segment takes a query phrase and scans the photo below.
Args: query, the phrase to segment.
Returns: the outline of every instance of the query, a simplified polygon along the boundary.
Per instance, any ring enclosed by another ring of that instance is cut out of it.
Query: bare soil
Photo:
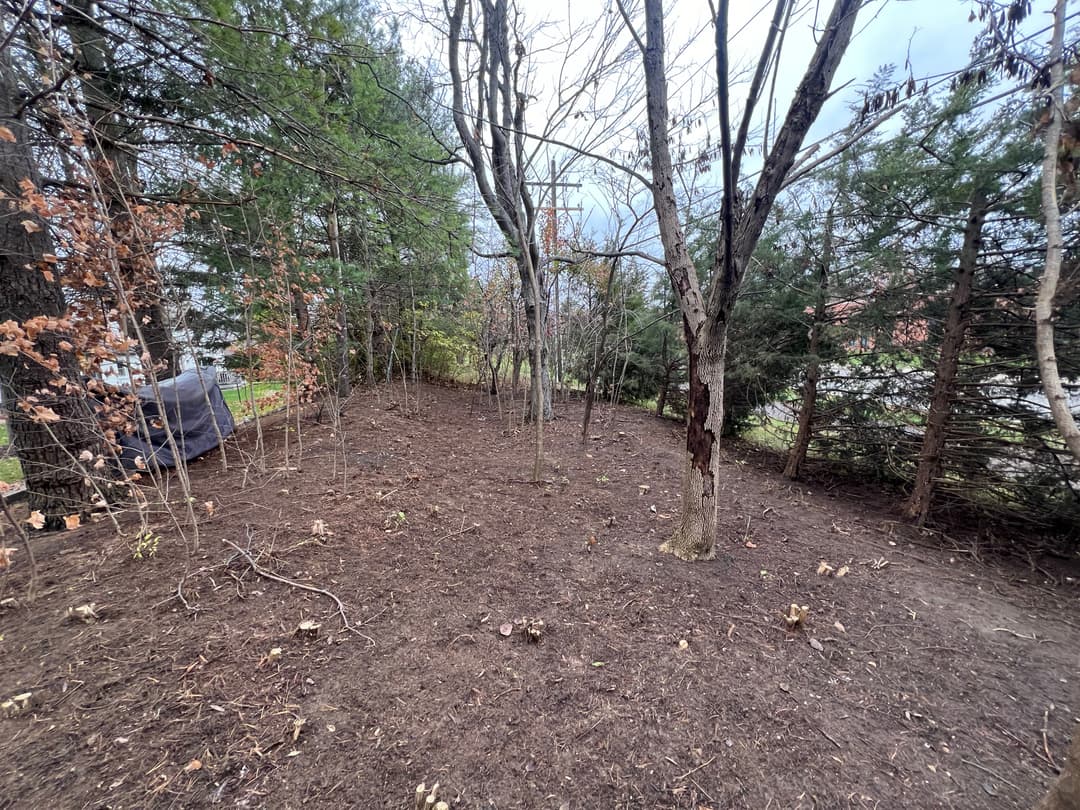
[[[603,409],[582,448],[579,404],[564,405],[547,433],[547,483],[529,484],[532,436],[473,391],[424,386],[419,408],[387,390],[357,393],[338,428],[304,419],[298,435],[279,415],[263,424],[267,451],[260,461],[251,427],[229,442],[225,472],[217,451],[191,467],[195,504],[203,516],[198,550],[190,554],[172,521],[159,515],[155,556],[133,559],[134,515],[118,539],[107,522],[35,540],[40,571],[38,599],[25,603],[26,560],[0,578],[0,596],[19,603],[0,610],[0,699],[31,691],[28,710],[0,720],[0,808],[317,807],[411,808],[416,783],[436,781],[453,808],[1028,808],[1052,781],[1080,712],[1080,571],[1044,559],[984,558],[959,528],[952,537],[918,532],[902,524],[872,491],[790,483],[748,448],[729,444],[724,451],[717,560],[689,565],[657,551],[678,513],[681,427],[634,409]],[[805,626],[788,630],[782,616],[791,603],[809,606]],[[101,617],[84,623],[67,610],[94,602]],[[540,619],[540,641],[531,644],[521,625]],[[849,569],[843,577],[817,573],[821,562]],[[322,623],[313,637],[295,632],[304,619]]]

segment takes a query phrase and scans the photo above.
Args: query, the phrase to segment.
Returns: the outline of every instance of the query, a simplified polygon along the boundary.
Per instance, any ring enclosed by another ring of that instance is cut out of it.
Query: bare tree
[[[1066,0],[1057,0],[1054,11],[1054,22],[1049,63],[1050,80],[1049,101],[1050,120],[1045,133],[1045,147],[1042,171],[1042,208],[1046,224],[1047,248],[1044,271],[1039,283],[1035,307],[1036,333],[1036,350],[1041,378],[1055,423],[1074,459],[1080,464],[1080,430],[1069,408],[1068,399],[1059,374],[1054,344],[1055,320],[1055,303],[1061,271],[1063,248],[1061,217],[1057,192],[1059,151],[1066,112],[1064,94],[1065,77],[1063,52]]]
[[[688,425],[680,523],[661,548],[687,560],[713,558],[717,522],[718,494],[716,482],[719,462],[717,443],[723,420],[723,385],[728,323],[748,264],[776,198],[784,186],[806,134],[828,96],[832,79],[851,38],[861,0],[836,0],[782,125],[767,150],[757,183],[743,205],[737,200],[736,187],[740,159],[746,151],[750,123],[776,50],[778,34],[787,15],[788,0],[777,0],[773,21],[751,83],[750,94],[734,145],[729,110],[727,2],[722,0],[716,15],[716,59],[724,193],[717,249],[710,290],[703,292],[691,258],[675,192],[665,60],[664,12],[662,0],[645,0],[645,39],[639,35],[623,2],[618,8],[640,49],[644,66],[652,179],[651,186],[668,273],[680,306],[689,357]]]

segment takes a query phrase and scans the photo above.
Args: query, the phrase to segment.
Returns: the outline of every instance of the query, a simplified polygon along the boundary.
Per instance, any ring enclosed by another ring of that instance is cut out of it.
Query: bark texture
[[[1060,377],[1055,351],[1055,313],[1054,300],[1059,283],[1063,249],[1063,243],[1060,212],[1057,195],[1057,168],[1064,113],[1064,71],[1063,52],[1066,0],[1058,0],[1055,8],[1050,60],[1051,90],[1051,120],[1045,136],[1045,147],[1042,171],[1042,206],[1047,235],[1047,250],[1044,271],[1040,279],[1035,306],[1036,332],[1036,351],[1044,392],[1048,400],[1055,423],[1076,463],[1080,465],[1080,429],[1069,407],[1068,398]]]
[[[955,272],[927,417],[913,488],[904,508],[907,517],[921,524],[925,522],[931,507],[936,481],[941,476],[942,456],[945,447],[956,387],[960,358],[970,322],[970,307],[974,277],[981,251],[983,228],[988,211],[988,203],[984,192],[977,190],[973,195],[965,227],[963,244]]]
[[[105,452],[105,445],[92,406],[81,386],[78,362],[67,346],[62,328],[56,324],[35,335],[33,349],[43,357],[45,364],[25,352],[14,355],[0,352],[0,379],[10,432],[24,475],[31,510],[40,510],[46,517],[46,528],[60,528],[64,516],[87,512],[96,491],[76,459],[85,449],[95,457]],[[0,139],[0,325],[11,321],[18,327],[35,318],[63,319],[67,310],[57,268],[43,259],[54,251],[47,225],[37,214],[20,207],[21,184],[27,181],[33,190],[41,186],[26,126],[14,114],[21,98],[10,60],[10,51],[0,52],[0,125],[7,126],[15,140]]]

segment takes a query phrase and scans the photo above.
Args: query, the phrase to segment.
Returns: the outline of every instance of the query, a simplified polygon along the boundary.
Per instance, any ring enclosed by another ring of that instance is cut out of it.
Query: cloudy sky
[[[567,0],[552,3],[518,2],[519,28],[529,61],[529,131],[549,133],[555,140],[585,146],[585,150],[626,162],[645,123],[640,57],[612,2],[605,0]],[[949,74],[967,65],[971,44],[981,27],[978,21],[968,22],[973,3],[950,0],[872,0],[861,10],[855,37],[833,82],[838,94],[828,102],[806,143],[825,138],[851,121],[850,105],[859,103],[864,84],[884,65],[893,65],[897,81],[913,75],[919,83],[946,81]],[[671,112],[684,120],[678,131],[691,155],[706,139],[718,143],[714,39],[708,0],[665,0],[665,21]],[[648,206],[648,196],[640,184],[624,177],[613,182],[622,192],[611,191],[612,180],[600,181],[595,163],[579,156],[563,179],[582,183],[582,189],[564,191],[559,202],[584,208],[573,216],[594,239],[601,240],[613,226],[613,213],[631,199],[637,208]],[[772,12],[772,0],[733,0],[730,13],[733,120],[739,121],[749,78],[765,36]],[[776,113],[781,118],[814,48],[816,29],[820,30],[831,4],[817,0],[798,0],[785,41],[776,84]],[[401,15],[414,54],[435,64],[445,64],[445,43],[438,30],[445,15],[442,4],[426,0],[419,13]],[[606,58],[625,52],[626,61],[595,84],[574,107],[580,114],[562,122],[558,105],[594,63],[602,40],[616,41]],[[1051,0],[1036,0],[1025,30],[1040,46],[1049,38]],[[566,165],[573,154],[563,147],[537,142],[537,179],[543,179],[551,157]],[[716,165],[709,174],[686,177],[697,199],[715,197],[719,189],[719,169]],[[643,36],[640,0],[624,0]],[[744,161],[744,172],[753,172],[761,160],[750,153]],[[760,105],[759,126],[766,105]]]

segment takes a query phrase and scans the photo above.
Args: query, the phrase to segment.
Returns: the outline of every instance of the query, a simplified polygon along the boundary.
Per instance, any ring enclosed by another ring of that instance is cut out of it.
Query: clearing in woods
[[[284,471],[284,423],[267,420],[267,471],[242,467],[240,449],[254,445],[251,429],[231,439],[227,474],[215,453],[191,466],[196,498],[215,504],[194,558],[163,519],[156,556],[138,560],[105,523],[36,540],[40,572],[38,601],[0,610],[0,698],[31,691],[28,711],[0,719],[0,807],[411,807],[417,782],[441,782],[440,795],[457,808],[639,808],[1030,807],[1053,777],[1079,711],[1077,573],[1039,560],[979,559],[972,546],[904,528],[873,494],[789,483],[752,450],[728,444],[722,470],[722,526],[716,561],[689,565],[657,552],[676,511],[682,437],[679,426],[632,409],[603,410],[584,449],[579,446],[580,405],[565,405],[547,435],[549,483],[528,484],[532,431],[510,433],[489,402],[469,391],[424,387],[419,414],[405,414],[388,392],[356,394],[343,419],[348,482],[342,483],[342,446],[330,426],[304,423],[301,470]],[[27,568],[16,565],[2,581],[0,596],[22,599]],[[792,602],[810,607],[804,628],[788,630],[781,616]],[[518,624],[504,637],[501,625],[542,619],[540,642],[531,644]],[[101,617],[88,623],[66,616],[69,608],[94,602]],[[332,592],[353,629],[347,630],[333,598],[280,580]],[[314,637],[295,633],[305,619],[322,623]],[[847,573],[818,574],[822,560]]]

